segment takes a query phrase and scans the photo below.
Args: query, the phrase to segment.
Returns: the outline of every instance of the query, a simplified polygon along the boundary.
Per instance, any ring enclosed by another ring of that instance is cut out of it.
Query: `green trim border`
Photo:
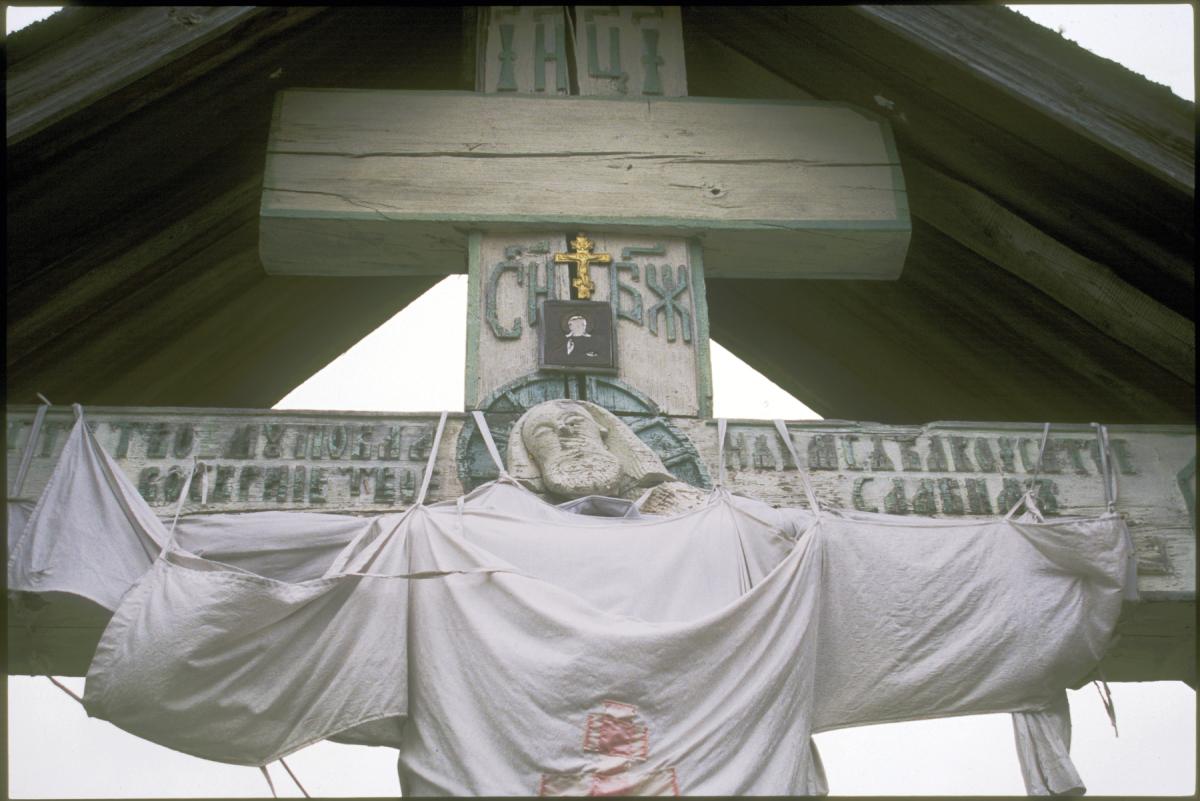
[[[482,283],[481,267],[482,257],[482,231],[472,230],[467,232],[468,246],[468,296],[467,300],[465,378],[464,404],[467,411],[476,408],[479,401],[478,393],[479,373],[479,342],[481,325],[480,290]]]
[[[692,296],[695,326],[695,350],[698,417],[709,418],[713,416],[713,387],[710,348],[710,338],[707,296],[701,243],[694,238],[687,242],[687,246],[692,280]]]
[[[901,232],[911,232],[905,191],[902,218],[882,220],[813,220],[803,221],[781,220],[777,221],[639,217],[633,218],[598,216],[542,216],[518,214],[472,214],[450,213],[427,214],[409,213],[382,216],[378,211],[355,211],[333,212],[321,210],[271,208],[260,210],[261,217],[377,222],[382,224],[404,222],[528,224],[559,228],[574,225],[605,225],[629,229],[652,229],[666,233],[663,229],[679,229],[681,233],[696,230],[768,230],[800,231],[823,230],[863,230]],[[898,166],[892,166],[893,175],[903,181]],[[270,192],[288,192],[282,189],[266,189],[263,193]],[[898,198],[896,207],[899,213],[902,205]]]
[[[878,122],[886,122],[886,118],[879,113],[859,105],[844,101],[806,100],[771,98],[732,98],[691,95],[679,96],[580,95],[572,95],[480,92],[468,90],[421,90],[321,87],[289,87],[278,92],[276,96],[288,93],[325,93],[393,95],[400,96],[439,96],[473,98],[493,102],[498,99],[537,102],[598,102],[634,103],[646,105],[663,104],[684,104],[762,105],[807,107],[843,108],[859,113],[865,118]]]

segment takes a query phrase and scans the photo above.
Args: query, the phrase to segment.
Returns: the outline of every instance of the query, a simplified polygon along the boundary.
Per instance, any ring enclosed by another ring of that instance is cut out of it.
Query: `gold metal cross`
[[[593,294],[595,286],[589,275],[589,267],[590,263],[606,264],[611,263],[611,255],[606,253],[592,254],[594,243],[581,233],[569,243],[575,251],[574,253],[554,253],[554,259],[555,263],[575,263],[577,267],[576,278],[572,281],[572,285],[577,291],[578,298],[587,299]]]

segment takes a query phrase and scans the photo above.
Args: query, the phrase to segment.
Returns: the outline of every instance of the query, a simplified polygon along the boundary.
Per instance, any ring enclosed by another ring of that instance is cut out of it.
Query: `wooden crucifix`
[[[479,14],[477,93],[289,89],[277,101],[264,182],[260,252],[267,272],[296,275],[387,275],[461,272],[465,261],[470,278],[466,406],[494,410],[504,393],[584,397],[619,412],[704,417],[712,415],[705,277],[895,279],[901,271],[911,229],[899,161],[885,121],[843,103],[687,98],[680,13],[676,7],[490,7]],[[570,316],[546,324],[547,301],[586,300],[607,304],[618,351],[614,368],[565,378],[539,368],[539,339],[570,337]]]

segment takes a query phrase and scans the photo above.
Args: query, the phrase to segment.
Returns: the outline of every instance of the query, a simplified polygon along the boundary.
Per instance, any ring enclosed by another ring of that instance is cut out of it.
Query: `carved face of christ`
[[[585,408],[568,400],[543,404],[531,413],[524,422],[521,435],[527,451],[541,471],[543,485],[553,494],[570,498],[593,494],[616,495],[622,479],[621,463],[608,449],[604,439],[608,432],[600,426]]]

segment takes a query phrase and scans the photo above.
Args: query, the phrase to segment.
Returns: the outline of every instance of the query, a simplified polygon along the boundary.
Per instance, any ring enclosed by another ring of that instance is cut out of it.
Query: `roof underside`
[[[891,119],[909,191],[914,233],[903,275],[897,282],[709,280],[709,306],[713,337],[824,416],[895,423],[947,419],[1190,423],[1194,415],[1193,105],[999,6],[936,7],[684,8],[689,94],[702,96],[836,99],[879,111]],[[29,403],[39,391],[59,403],[268,407],[434,283],[437,277],[368,279],[267,278],[257,256],[259,198],[273,95],[286,87],[472,89],[473,23],[457,8],[70,9],[8,41],[8,401]]]

